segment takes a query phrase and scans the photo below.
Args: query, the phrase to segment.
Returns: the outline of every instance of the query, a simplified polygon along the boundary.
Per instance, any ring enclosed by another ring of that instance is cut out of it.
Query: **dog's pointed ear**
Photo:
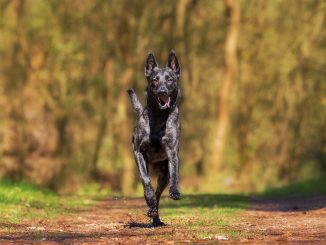
[[[151,50],[148,54],[145,64],[145,77],[149,77],[153,71],[154,68],[157,67],[157,63],[155,59],[155,57],[152,51]]]
[[[175,74],[178,78],[179,78],[181,71],[178,60],[176,54],[174,50],[171,50],[169,54],[167,65],[167,67],[169,67]]]

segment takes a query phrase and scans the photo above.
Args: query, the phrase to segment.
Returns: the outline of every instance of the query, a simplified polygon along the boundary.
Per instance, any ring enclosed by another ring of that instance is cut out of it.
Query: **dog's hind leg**
[[[157,188],[155,193],[157,202],[157,210],[159,210],[159,203],[161,195],[164,190],[167,186],[169,181],[168,166],[168,160],[166,160],[159,163],[158,172]],[[160,219],[158,214],[157,217],[153,217],[153,226],[160,226],[165,225]]]
[[[158,172],[159,170],[158,176],[156,194],[157,204],[159,204],[159,201],[162,193],[167,186],[169,181],[168,163],[168,160],[166,160],[161,162],[160,161],[160,166]]]
[[[133,89],[128,89],[127,91],[129,95],[131,101],[132,107],[135,112],[137,116],[140,116],[143,111],[143,107],[140,102],[136,94]]]

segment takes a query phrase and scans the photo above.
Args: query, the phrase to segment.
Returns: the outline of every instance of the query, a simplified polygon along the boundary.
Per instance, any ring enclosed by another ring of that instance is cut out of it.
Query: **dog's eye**
[[[158,83],[159,79],[160,78],[156,77],[152,79],[154,80],[153,81],[155,84]]]
[[[170,83],[174,81],[173,80],[170,76],[165,76],[166,81]]]

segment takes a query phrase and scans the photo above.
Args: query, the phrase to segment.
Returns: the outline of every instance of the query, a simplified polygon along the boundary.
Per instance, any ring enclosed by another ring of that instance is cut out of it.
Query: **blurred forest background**
[[[144,91],[147,82],[144,77],[144,61],[149,50],[153,50],[160,65],[165,66],[169,49],[175,49],[182,67],[181,85],[182,91],[181,190],[200,191],[260,190],[268,186],[274,186],[305,178],[312,178],[326,173],[326,1],[310,0],[246,0],[205,1],[193,0],[139,1],[37,0],[0,0],[0,177],[17,181],[24,180],[59,191],[72,191],[88,183],[99,183],[103,188],[132,195],[139,187],[138,175],[131,151],[131,133],[135,119],[125,90],[133,86],[144,102]]]

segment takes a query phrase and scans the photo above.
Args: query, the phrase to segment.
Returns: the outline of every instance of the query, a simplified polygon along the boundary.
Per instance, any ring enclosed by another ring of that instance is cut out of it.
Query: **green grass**
[[[288,185],[276,188],[271,188],[266,190],[261,194],[262,196],[271,197],[283,197],[304,196],[325,195],[326,195],[326,176],[322,176],[322,177],[314,179],[310,179],[293,183],[292,183]]]
[[[0,216],[2,221],[15,222],[19,222],[25,219],[46,218],[50,218],[59,215],[68,213],[82,204],[86,204],[90,201],[84,199],[69,197],[61,197],[49,191],[44,190],[27,183],[16,183],[9,181],[2,180],[0,183]]]
[[[163,199],[160,211],[164,221],[177,227],[186,227],[191,230],[194,236],[200,239],[207,238],[214,238],[214,236],[221,235],[231,238],[239,237],[241,235],[239,231],[233,230],[230,226],[235,222],[239,222],[242,213],[249,203],[249,197],[242,195],[227,195],[205,194],[201,194],[197,195],[189,195],[184,197],[178,201],[173,201],[169,199]]]

